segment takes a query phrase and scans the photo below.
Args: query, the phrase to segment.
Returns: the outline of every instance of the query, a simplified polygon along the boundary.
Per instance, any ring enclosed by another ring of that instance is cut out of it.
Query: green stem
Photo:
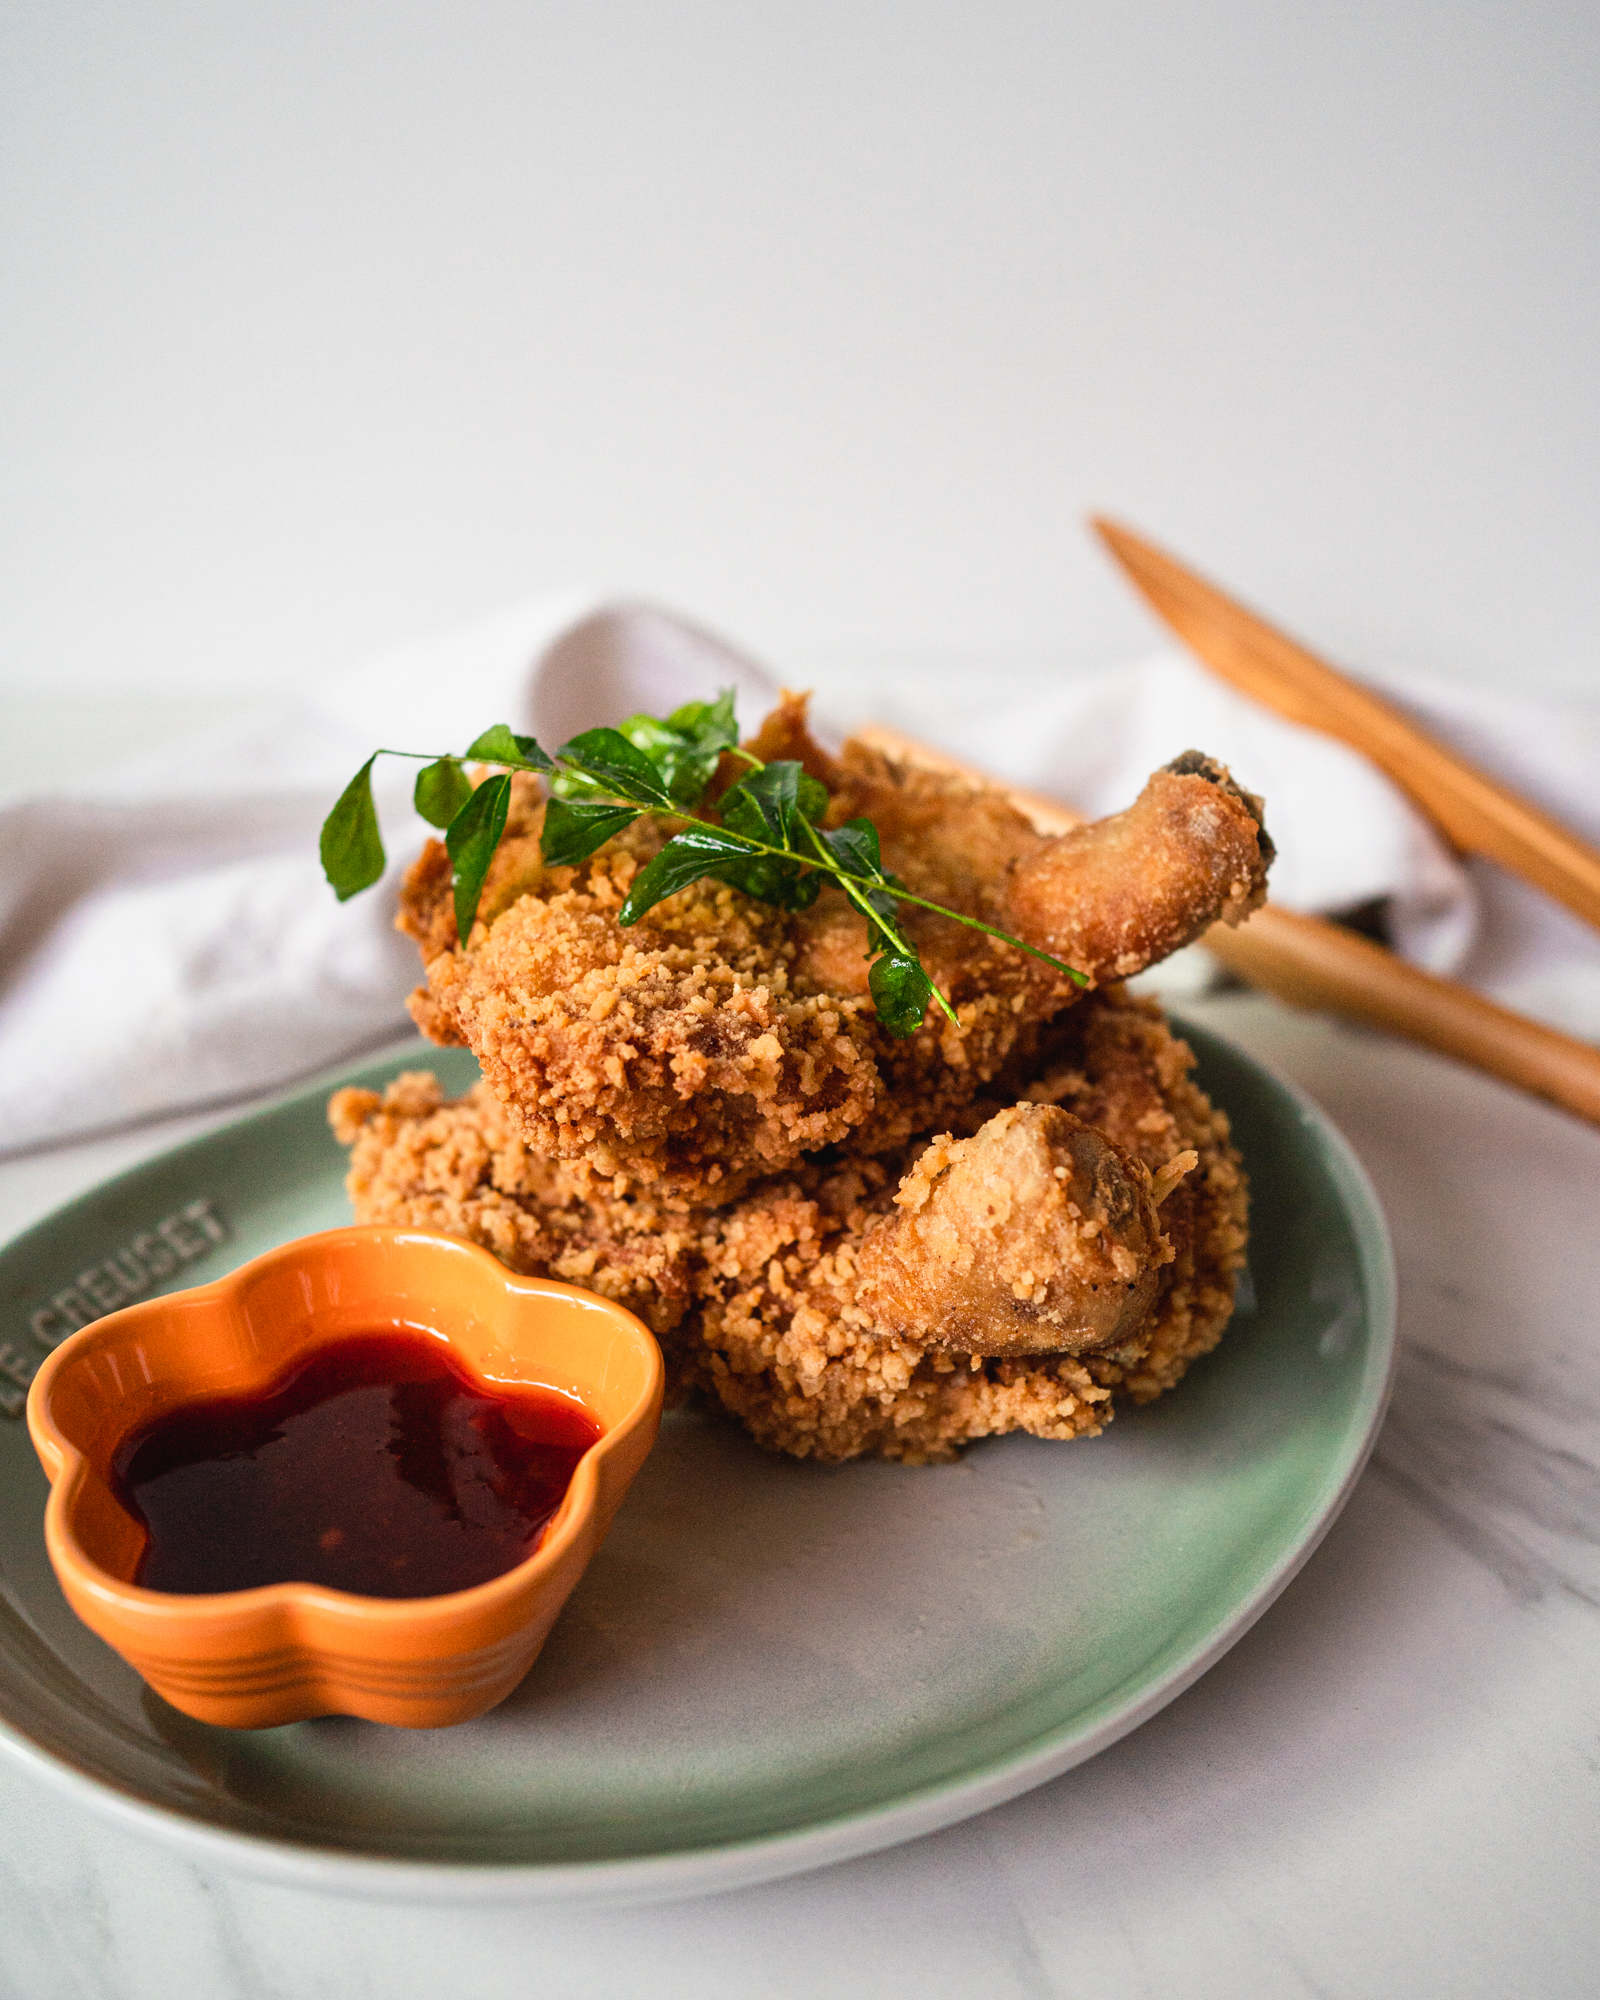
[[[1028,954],[1062,972],[1080,986],[1087,987],[1089,983],[1087,976],[1054,956],[1032,946],[1018,937],[991,926],[972,916],[952,910],[900,888],[889,886],[888,893],[899,899],[948,917],[964,925],[981,931]]]

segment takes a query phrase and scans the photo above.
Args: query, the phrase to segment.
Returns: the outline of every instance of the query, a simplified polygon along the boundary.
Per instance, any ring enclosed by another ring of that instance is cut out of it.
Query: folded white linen
[[[332,799],[377,743],[435,751],[455,748],[500,719],[554,744],[581,728],[735,686],[747,725],[777,693],[777,679],[714,636],[652,607],[568,596],[531,603],[353,670],[267,727],[243,724],[129,763],[105,778],[0,809],[0,1151],[21,1150],[270,1088],[376,1046],[405,1030],[404,998],[418,976],[414,950],[391,927],[398,875],[428,831],[409,805],[414,765],[380,761],[375,788],[392,862],[380,887],[341,906],[321,878],[316,834]],[[1600,938],[1523,886],[1455,858],[1394,787],[1354,752],[1268,715],[1175,654],[1141,664],[926,704],[901,676],[878,689],[878,715],[1009,779],[1053,794],[1096,816],[1127,804],[1151,769],[1191,745],[1220,758],[1268,801],[1268,822],[1280,849],[1271,893],[1289,907],[1329,912],[1390,898],[1400,949],[1578,1033],[1600,1035]],[[1600,717],[1410,682],[1394,690],[1435,729],[1600,843]]]

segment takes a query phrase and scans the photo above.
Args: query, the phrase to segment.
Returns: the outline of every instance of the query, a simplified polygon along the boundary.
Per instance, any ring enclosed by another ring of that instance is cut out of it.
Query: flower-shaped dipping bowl
[[[49,1556],[73,1610],[173,1706],[208,1723],[252,1729],[336,1712],[409,1727],[443,1726],[481,1714],[503,1699],[526,1674],[655,1439],[664,1392],[661,1355],[645,1326],[625,1309],[564,1283],[514,1276],[483,1250],[440,1234],[361,1226],[304,1238],[261,1256],[216,1283],[133,1305],[80,1330],[57,1349],[36,1376],[28,1402],[29,1431],[52,1486],[44,1523]],[[537,1385],[579,1398],[601,1429],[532,1553],[500,1576],[443,1596],[385,1599],[293,1582],[209,1595],[178,1595],[132,1583],[147,1537],[113,1490],[113,1459],[122,1441],[185,1403],[261,1394],[327,1345],[360,1333],[407,1330],[443,1336],[456,1360],[486,1385]]]

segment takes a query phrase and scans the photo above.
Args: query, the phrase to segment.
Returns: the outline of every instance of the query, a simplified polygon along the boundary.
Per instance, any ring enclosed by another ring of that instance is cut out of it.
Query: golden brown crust
[[[429,964],[429,1002],[476,1051],[485,1075],[531,1144],[554,1157],[590,1159],[599,1169],[721,1200],[750,1179],[840,1139],[868,1119],[880,1088],[871,1054],[870,1003],[835,1006],[827,996],[795,990],[785,917],[725,885],[706,881],[667,900],[630,930],[617,925],[616,912],[636,871],[660,837],[642,823],[612,842],[556,894],[524,897],[466,951],[445,953]]]

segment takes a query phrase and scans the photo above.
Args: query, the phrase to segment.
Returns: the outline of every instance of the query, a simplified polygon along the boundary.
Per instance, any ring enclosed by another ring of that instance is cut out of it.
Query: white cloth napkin
[[[579,729],[735,686],[747,727],[777,692],[777,679],[709,633],[652,607],[568,597],[537,601],[354,670],[270,727],[240,726],[128,764],[88,789],[58,791],[0,809],[0,1151],[17,1151],[268,1089],[380,1045],[405,1030],[404,998],[419,976],[414,948],[391,928],[397,879],[428,831],[409,805],[415,765],[380,760],[375,787],[392,865],[379,887],[341,906],[320,875],[316,837],[326,809],[374,747],[457,750],[489,722],[506,721],[555,745]],[[1150,770],[1189,746],[1219,757],[1265,801],[1279,852],[1271,894],[1292,908],[1332,912],[1389,897],[1399,949],[1576,1033],[1600,1036],[1600,937],[1519,883],[1454,857],[1392,786],[1353,752],[1263,712],[1176,654],[1131,667],[995,686],[931,702],[902,678],[878,691],[879,718],[1096,816],[1128,804]],[[1600,711],[1551,712],[1523,703],[1410,682],[1394,689],[1436,732],[1600,842]]]

